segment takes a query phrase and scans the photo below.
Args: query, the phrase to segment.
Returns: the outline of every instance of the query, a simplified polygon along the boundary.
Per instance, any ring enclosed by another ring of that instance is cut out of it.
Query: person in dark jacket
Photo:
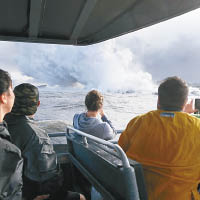
[[[14,145],[10,142],[10,136],[6,128],[6,124],[3,121],[5,114],[11,111],[14,101],[14,96],[12,88],[12,82],[10,76],[7,72],[0,69],[0,200],[8,199],[9,200],[21,200],[22,177],[22,171],[23,161],[21,157],[21,153],[19,149]]]
[[[74,128],[75,128],[89,134],[100,138],[105,140],[109,140],[113,139],[116,135],[116,132],[110,120],[109,121],[103,110],[103,97],[100,92],[96,90],[92,90],[87,94],[85,100],[85,104],[88,112],[84,112],[80,114],[75,114],[73,120],[73,124]]]
[[[15,96],[15,100],[14,105],[11,112],[5,118],[8,125],[8,129],[10,133],[12,142],[21,150],[24,160],[23,179],[24,183],[23,192],[23,196],[26,200],[33,199],[35,196],[43,194],[50,194],[50,199],[75,199],[73,200],[86,199],[78,193],[72,192],[63,191],[62,185],[63,183],[62,175],[57,168],[57,158],[53,146],[47,133],[36,125],[33,118],[35,114],[40,103],[39,98],[39,93],[38,89],[33,85],[28,83],[24,83],[15,87],[14,92]]]
[[[21,152],[18,147],[11,143],[10,139],[10,135],[7,129],[6,123],[3,120],[4,116],[11,111],[14,101],[15,97],[12,88],[12,81],[10,75],[4,70],[0,69],[0,200],[22,200],[22,176],[23,160],[21,156]],[[48,195],[40,195],[33,200],[40,200],[44,199],[48,197]]]

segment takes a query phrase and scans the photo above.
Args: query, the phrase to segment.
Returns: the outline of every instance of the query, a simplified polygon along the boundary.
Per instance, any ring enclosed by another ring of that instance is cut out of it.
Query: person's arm
[[[127,125],[127,127],[121,134],[118,141],[118,145],[124,150],[125,154],[128,149],[129,145],[129,143],[128,130],[129,132],[128,127]]]
[[[108,125],[110,124],[103,122],[105,123],[101,124],[102,128],[103,128],[101,134],[102,132],[102,138],[105,140],[110,140],[114,139],[116,135],[112,128]]]
[[[29,141],[26,145],[26,149],[23,153],[23,157],[25,158],[26,162],[24,166],[24,175],[31,180],[39,181],[48,179],[48,177],[52,177],[52,173],[56,172],[57,170],[57,158],[49,137],[45,132],[37,127],[34,127],[34,129],[32,129],[33,127],[28,131],[32,131],[32,135],[29,140]],[[31,166],[31,170],[30,172],[30,168]]]
[[[103,109],[104,108],[100,109],[99,114],[101,115],[101,119],[103,122],[107,122],[108,124],[112,129],[115,134],[117,134],[117,132],[113,126],[111,121],[109,120],[108,119],[103,110]]]
[[[38,147],[38,160],[39,170],[41,174],[41,175],[48,176],[48,173],[51,177],[52,175],[50,174],[56,171],[57,171],[57,157],[55,152],[53,148],[53,146],[50,141],[50,137],[49,139],[48,136],[45,138],[40,138],[40,143]]]
[[[138,127],[140,124],[139,120],[137,120],[141,117],[140,116],[136,116],[138,117],[133,118],[128,124],[125,130],[122,132],[118,141],[119,146],[125,151],[123,152],[126,152],[131,144],[132,137],[133,137],[135,132],[136,132]]]
[[[189,113],[190,114],[195,112],[198,111],[198,110],[194,108],[193,103],[193,99],[189,102],[191,103],[186,103],[183,109],[183,112]]]

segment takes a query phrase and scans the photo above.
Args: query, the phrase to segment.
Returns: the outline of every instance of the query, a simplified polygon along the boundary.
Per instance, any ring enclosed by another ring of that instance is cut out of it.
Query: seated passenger
[[[10,136],[7,130],[6,124],[3,121],[5,114],[11,111],[14,101],[14,96],[12,88],[12,82],[10,77],[8,73],[0,69],[0,199],[10,199],[21,200],[22,177],[22,171],[23,161],[21,157],[21,153],[19,149],[14,145],[10,142]]]
[[[16,86],[14,90],[15,98],[14,105],[11,112],[5,118],[8,125],[8,129],[10,133],[12,142],[21,150],[24,159],[23,180],[24,184],[23,191],[23,197],[27,200],[31,200],[36,196],[42,194],[50,194],[50,199],[75,199],[73,200],[86,199],[78,193],[69,192],[65,191],[62,187],[63,180],[62,175],[57,169],[57,158],[52,145],[49,137],[47,133],[43,130],[38,127],[34,122],[33,118],[35,114],[40,103],[39,98],[39,93],[38,89],[34,86],[27,83]]]
[[[3,200],[7,199],[8,200],[21,200],[22,198],[21,190],[22,188],[22,174],[23,160],[21,156],[21,152],[20,149],[10,142],[10,135],[7,129],[6,125],[3,121],[4,116],[11,111],[14,101],[15,96],[14,95],[12,88],[12,81],[9,74],[5,71],[0,69],[0,199]],[[42,195],[37,197],[33,200],[40,200],[45,199],[49,196],[47,195]]]
[[[197,190],[198,184],[200,181],[200,119],[190,115],[185,111],[193,111],[190,104],[185,107],[188,97],[188,87],[184,81],[177,77],[169,77],[161,83],[158,89],[158,93],[157,110],[135,117],[129,122],[125,130],[121,135],[118,142],[129,158],[140,162],[143,166],[149,200],[189,200],[200,199],[200,195]]]
[[[109,121],[104,113],[103,108],[103,97],[100,92],[99,92],[95,90],[91,90],[86,96],[85,100],[85,104],[87,108],[87,112],[84,112],[80,114],[75,114],[74,118],[73,119],[73,127],[84,132],[100,138],[102,139],[109,140],[114,138],[116,134],[116,132],[110,121]]]

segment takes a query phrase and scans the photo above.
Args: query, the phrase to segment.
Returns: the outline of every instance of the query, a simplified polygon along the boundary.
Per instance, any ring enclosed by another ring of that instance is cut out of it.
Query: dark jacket
[[[54,177],[57,170],[57,159],[56,154],[53,149],[53,145],[51,144],[50,139],[47,133],[36,125],[35,122],[26,116],[21,116],[15,115],[11,114],[6,115],[5,119],[8,125],[8,129],[11,136],[11,141],[20,149],[22,153],[22,157],[24,158],[24,175],[31,180],[38,182],[42,182]]]
[[[23,161],[21,157],[21,153],[19,149],[14,145],[10,142],[10,136],[5,126],[5,124],[1,123],[0,124],[0,200],[21,200],[22,179],[22,173]]]

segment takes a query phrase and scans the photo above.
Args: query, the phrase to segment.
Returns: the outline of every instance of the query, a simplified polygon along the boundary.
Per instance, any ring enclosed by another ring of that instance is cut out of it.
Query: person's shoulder
[[[30,138],[31,137],[33,141],[33,138],[37,139],[38,138],[48,138],[48,135],[45,130],[41,129],[37,123],[34,119],[30,119],[29,117],[25,116],[26,117],[22,120],[21,121],[17,126],[22,130],[25,130],[23,131],[26,136]]]
[[[113,130],[108,123],[105,122],[104,125],[104,136],[103,136],[105,140],[110,140],[114,138],[115,136],[115,134]]]
[[[75,113],[73,117],[74,118],[78,117],[80,114],[81,113]]]
[[[91,131],[93,134],[93,135],[102,139],[109,140],[113,138],[114,136],[113,130],[112,129],[107,122],[102,122],[98,124],[91,129]]]
[[[26,120],[26,116],[22,115],[15,115],[11,113],[8,113],[4,118],[4,119],[8,125],[17,125],[25,122]]]
[[[80,117],[85,117],[86,116],[85,112],[80,112],[82,113],[78,113],[74,114],[73,119],[74,120],[76,120]]]
[[[192,127],[192,130],[195,130],[200,131],[200,119],[195,116],[192,115],[184,112],[180,112],[176,114],[176,121],[180,122],[178,123],[180,124],[184,124],[186,128],[187,127]]]
[[[193,123],[200,125],[200,118],[197,117],[187,113],[182,112],[182,113],[181,117],[184,118]]]
[[[30,128],[33,135],[38,138],[47,138],[48,140],[49,137],[47,133],[44,129],[40,128],[38,124],[35,122],[29,122],[28,125]]]
[[[132,118],[129,122],[131,124],[137,121],[139,121],[149,117],[150,116],[152,116],[154,111],[149,111],[151,112],[148,112],[144,114],[138,115]]]
[[[17,155],[19,157],[21,157],[21,152],[17,146],[13,144],[8,140],[1,138],[0,141],[0,146],[1,152],[9,153],[13,153]]]
[[[34,127],[34,123],[30,120],[29,119],[27,116],[16,116],[16,120],[14,124],[13,122],[12,126],[16,127],[18,130],[22,130],[22,132],[27,133],[25,134],[32,133],[33,127]],[[8,125],[9,127],[9,124]]]
[[[27,116],[23,115],[12,115],[8,116],[8,118],[5,118],[5,120],[8,125],[8,127],[11,126],[17,128],[25,129],[29,127],[29,125],[30,121],[29,121]]]
[[[77,119],[79,116],[83,114],[84,113],[75,113],[73,117],[73,119]]]
[[[152,110],[154,111],[150,111],[146,113],[139,115],[136,116],[132,118],[129,122],[127,126],[127,128],[129,128],[136,124],[142,124],[140,123],[144,124],[142,123],[147,122],[153,119],[151,118],[154,117],[157,115],[157,110]]]
[[[108,123],[107,122],[103,122],[99,124],[98,123],[97,127],[100,126],[103,128],[105,132],[109,132],[113,130],[112,129]]]
[[[84,115],[86,115],[86,112],[78,112],[80,113],[75,113],[74,117],[75,116]]]
[[[143,114],[139,116],[144,118],[147,117],[153,117],[161,114],[159,113],[162,111],[158,110],[152,110],[144,114]]]

